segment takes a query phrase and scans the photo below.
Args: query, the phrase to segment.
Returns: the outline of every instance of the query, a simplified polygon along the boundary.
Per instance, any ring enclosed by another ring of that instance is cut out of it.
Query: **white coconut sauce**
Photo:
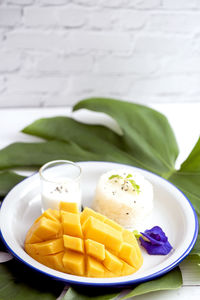
[[[45,182],[45,185],[42,190],[42,207],[43,211],[49,208],[55,209],[59,209],[59,204],[61,201],[64,202],[76,202],[78,205],[80,210],[81,208],[81,192],[80,188],[79,183],[74,180],[66,178],[57,178],[55,183],[49,182]]]

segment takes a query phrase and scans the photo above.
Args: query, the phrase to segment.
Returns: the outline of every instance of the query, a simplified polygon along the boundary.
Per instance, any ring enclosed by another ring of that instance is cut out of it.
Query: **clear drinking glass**
[[[81,169],[79,165],[73,162],[65,160],[58,160],[52,161],[47,163],[40,168],[39,172],[41,180],[41,193],[42,211],[43,211],[49,208],[55,209],[59,209],[59,204],[62,200],[62,202],[76,202],[81,210],[81,191],[80,187]]]

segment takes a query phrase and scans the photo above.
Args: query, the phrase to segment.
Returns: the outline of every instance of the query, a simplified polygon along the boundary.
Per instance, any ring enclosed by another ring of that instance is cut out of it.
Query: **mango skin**
[[[83,212],[79,213],[77,203],[71,203],[68,205],[61,203],[59,210],[47,210],[38,218],[35,221],[27,233],[24,246],[25,251],[38,262],[56,270],[78,276],[82,276],[98,278],[104,278],[124,276],[130,275],[136,272],[143,264],[143,258],[137,241],[133,233],[125,229],[115,222],[89,208],[85,208]]]

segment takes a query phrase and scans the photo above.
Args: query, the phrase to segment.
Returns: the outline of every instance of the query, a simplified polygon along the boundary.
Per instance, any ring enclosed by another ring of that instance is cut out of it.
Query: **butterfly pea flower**
[[[140,237],[139,238],[141,244],[146,250],[150,255],[167,255],[172,249],[172,247],[169,242],[167,237],[163,231],[159,226],[155,226],[147,231],[146,229],[144,233],[141,232],[142,236]]]

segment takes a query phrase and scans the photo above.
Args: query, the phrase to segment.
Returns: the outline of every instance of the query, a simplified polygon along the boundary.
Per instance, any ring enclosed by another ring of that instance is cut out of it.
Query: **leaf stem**
[[[162,177],[166,179],[168,179],[172,174],[176,172],[176,170],[174,169],[172,169],[166,173],[162,174]]]

